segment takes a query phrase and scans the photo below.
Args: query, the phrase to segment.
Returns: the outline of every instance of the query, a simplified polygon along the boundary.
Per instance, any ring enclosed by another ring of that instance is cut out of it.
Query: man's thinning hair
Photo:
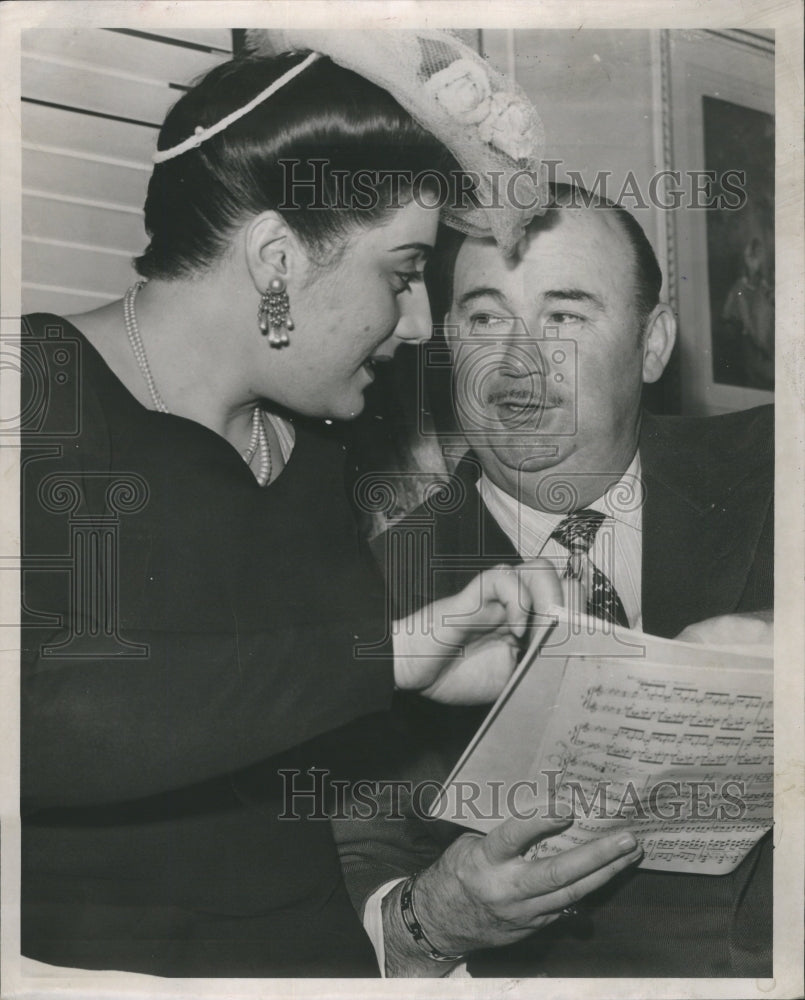
[[[534,217],[527,230],[529,234],[552,228],[558,220],[564,208],[593,208],[612,212],[632,251],[636,294],[635,301],[635,316],[642,337],[648,318],[659,302],[662,280],[662,273],[652,246],[641,226],[630,212],[618,205],[577,185],[556,182],[548,185],[549,198],[545,215]],[[443,227],[439,234],[433,267],[428,272],[428,288],[431,295],[434,316],[441,318],[449,311],[452,300],[456,259],[466,237],[461,233]]]
[[[549,184],[550,196],[546,217],[563,208],[592,208],[612,211],[632,250],[636,293],[636,311],[642,333],[646,322],[659,301],[662,284],[662,273],[653,248],[642,227],[628,210],[600,196],[589,192],[580,186],[566,183]],[[538,223],[539,216],[531,225]]]

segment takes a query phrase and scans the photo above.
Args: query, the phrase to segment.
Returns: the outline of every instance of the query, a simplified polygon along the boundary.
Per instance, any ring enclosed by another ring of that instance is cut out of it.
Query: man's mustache
[[[543,382],[530,388],[510,386],[506,386],[490,390],[486,395],[486,401],[488,405],[497,405],[509,403],[516,403],[524,405],[545,406],[559,406],[562,402],[562,398],[554,393],[546,393]]]

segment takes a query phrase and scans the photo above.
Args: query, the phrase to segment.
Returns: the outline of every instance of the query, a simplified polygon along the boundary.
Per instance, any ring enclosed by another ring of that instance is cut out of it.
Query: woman
[[[438,223],[421,187],[404,188],[399,208],[356,200],[358,171],[408,170],[414,175],[441,162],[443,150],[385,90],[324,58],[289,56],[233,61],[214,70],[175,105],[163,126],[144,213],[151,243],[135,264],[143,279],[118,302],[76,317],[30,316],[25,326],[31,348],[57,333],[70,350],[53,370],[48,425],[26,436],[23,455],[24,549],[27,556],[72,552],[72,573],[25,572],[22,707],[23,953],[52,964],[180,976],[376,975],[374,956],[345,894],[321,796],[288,795],[316,784],[316,768],[340,779],[364,771],[378,713],[387,707],[394,684],[452,701],[489,701],[501,687],[514,663],[510,654],[483,671],[448,654],[481,632],[519,637],[529,610],[558,599],[558,583],[546,573],[531,575],[522,600],[514,574],[488,573],[441,609],[472,620],[472,627],[437,627],[431,636],[411,622],[387,636],[384,601],[359,542],[343,484],[343,452],[336,421],[359,414],[374,362],[430,335],[430,318],[420,275]],[[306,165],[324,151],[329,161],[323,180],[328,208],[319,204],[320,189],[297,183],[288,205],[287,162]],[[569,876],[569,882],[601,866],[600,855]],[[77,388],[77,411],[64,385]]]

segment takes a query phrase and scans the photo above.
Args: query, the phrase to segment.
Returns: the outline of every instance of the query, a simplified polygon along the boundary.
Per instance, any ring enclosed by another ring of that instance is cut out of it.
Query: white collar
[[[639,530],[642,526],[642,504],[644,500],[641,473],[642,469],[639,450],[619,480],[608,488],[603,495],[586,505],[586,509],[596,510],[615,520]],[[554,514],[525,505],[491,481],[483,472],[476,486],[482,499],[494,516],[495,511],[514,513],[520,522],[527,521],[533,531],[545,541],[566,515],[562,513]]]

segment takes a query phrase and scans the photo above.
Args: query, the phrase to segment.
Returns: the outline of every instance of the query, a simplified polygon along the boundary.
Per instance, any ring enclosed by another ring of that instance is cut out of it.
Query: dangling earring
[[[285,329],[294,330],[294,324],[290,316],[290,305],[284,281],[278,277],[271,280],[267,289],[262,295],[258,315],[258,320],[261,332],[268,337],[269,344],[276,349],[289,345],[289,339]]]

